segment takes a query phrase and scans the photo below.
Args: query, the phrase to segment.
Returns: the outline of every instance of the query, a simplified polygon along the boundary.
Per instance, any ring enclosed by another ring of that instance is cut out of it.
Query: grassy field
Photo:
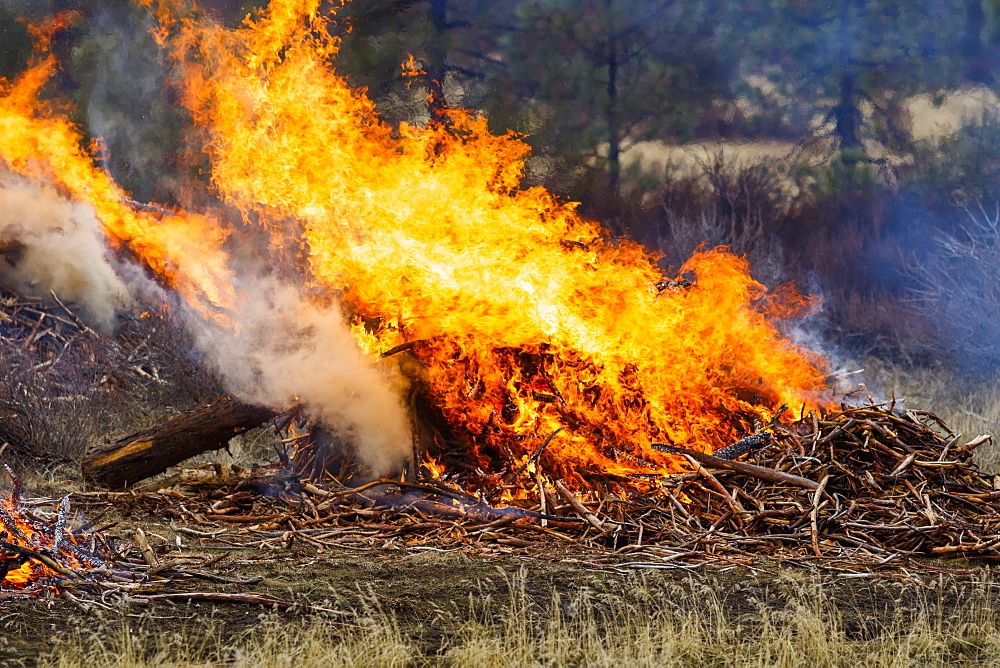
[[[286,591],[308,592],[311,600],[347,611],[346,616],[302,616],[191,605],[161,606],[144,611],[126,607],[86,618],[67,606],[3,621],[7,638],[17,637],[19,626],[53,627],[33,656],[8,654],[9,661],[52,666],[357,666],[665,666],[881,666],[990,665],[1000,660],[999,590],[988,567],[972,578],[944,577],[922,585],[884,581],[831,579],[806,570],[778,568],[766,575],[742,570],[715,572],[648,571],[627,575],[611,575],[568,562],[528,561],[515,557],[428,553],[350,562],[321,560],[310,564],[309,584],[294,575],[291,562],[277,571]]]

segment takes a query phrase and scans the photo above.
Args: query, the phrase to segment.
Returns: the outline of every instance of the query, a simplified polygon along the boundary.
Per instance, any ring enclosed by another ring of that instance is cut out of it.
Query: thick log
[[[121,489],[163,472],[168,468],[196,455],[209,451],[224,448],[234,436],[274,418],[278,413],[269,409],[228,399],[221,399],[213,403],[178,415],[166,422],[138,432],[109,444],[99,445],[92,449],[82,461],[82,470],[87,479],[112,489]]]

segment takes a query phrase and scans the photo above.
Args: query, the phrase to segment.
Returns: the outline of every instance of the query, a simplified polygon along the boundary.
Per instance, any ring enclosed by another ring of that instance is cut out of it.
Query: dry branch
[[[264,468],[240,467],[235,465],[225,468],[216,465],[208,468],[185,468],[163,479],[135,488],[139,493],[154,492],[176,486],[181,486],[198,489],[211,489],[224,488],[260,490],[274,488],[284,488],[298,483],[295,475],[283,468],[268,467]]]
[[[755,478],[771,482],[789,484],[811,490],[816,490],[819,486],[815,481],[774,469],[744,462],[728,460],[689,449],[663,444],[653,443],[652,448],[661,451],[689,456],[704,465],[715,468],[731,470]]]

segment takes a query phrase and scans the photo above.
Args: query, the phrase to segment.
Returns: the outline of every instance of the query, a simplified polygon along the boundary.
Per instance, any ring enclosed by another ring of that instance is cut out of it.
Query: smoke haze
[[[187,318],[198,346],[230,392],[245,401],[283,409],[300,400],[310,415],[330,427],[354,446],[360,461],[374,477],[396,473],[412,454],[409,420],[400,398],[406,383],[390,362],[374,363],[359,348],[337,304],[317,305],[305,299],[298,289],[271,278],[246,275],[235,280],[242,306],[230,315],[236,321],[223,329],[191,312]]]
[[[107,332],[114,328],[116,313],[131,300],[128,288],[109,263],[105,238],[93,211],[89,206],[71,201],[59,195],[52,186],[29,181],[7,172],[0,174],[0,283],[22,294],[48,298],[51,291],[62,300],[76,302],[84,318],[95,327]]]

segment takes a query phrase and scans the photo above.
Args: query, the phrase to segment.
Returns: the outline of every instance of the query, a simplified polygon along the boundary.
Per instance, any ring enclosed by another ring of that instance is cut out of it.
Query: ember
[[[41,517],[39,510],[27,506],[23,502],[20,482],[10,468],[4,467],[14,484],[10,498],[0,500],[0,520],[4,529],[0,533],[0,591],[16,591],[26,595],[38,595],[47,591],[57,591],[68,581],[84,581],[102,578],[111,564],[111,560],[101,554],[106,548],[100,535],[68,530],[69,497],[63,499],[54,518]]]

